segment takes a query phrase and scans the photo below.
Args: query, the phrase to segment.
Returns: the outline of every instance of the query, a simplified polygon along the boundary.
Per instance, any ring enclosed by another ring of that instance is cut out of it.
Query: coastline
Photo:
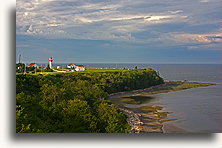
[[[137,108],[128,108],[123,105],[117,104],[119,103],[115,103],[114,102],[121,111],[128,116],[127,121],[132,127],[130,131],[130,133],[165,133],[166,128],[174,133],[183,133],[187,132],[183,129],[171,124],[165,124],[163,127],[163,123],[172,120],[169,120],[163,119],[170,113],[168,112],[161,112],[162,108],[163,107],[157,106],[149,106]],[[131,104],[136,103],[135,98],[138,100],[138,98],[142,97],[145,95],[150,95],[154,94],[165,93],[173,91],[177,91],[197,87],[204,87],[213,85],[217,85],[216,84],[208,83],[186,82],[176,81],[168,81],[163,84],[158,85],[143,89],[136,90],[123,92],[114,93],[109,95],[109,100],[113,102],[119,98],[126,98],[124,103],[128,103]]]

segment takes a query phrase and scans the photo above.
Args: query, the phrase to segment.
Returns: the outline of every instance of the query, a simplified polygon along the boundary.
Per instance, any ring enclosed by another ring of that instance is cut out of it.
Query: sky
[[[30,63],[33,62],[46,63],[49,57],[53,57],[55,63],[61,63],[176,63],[196,63],[200,64],[213,63],[221,64],[221,27],[222,17],[221,0],[17,0],[16,5],[16,51],[17,63],[19,54],[22,56],[22,62]]]

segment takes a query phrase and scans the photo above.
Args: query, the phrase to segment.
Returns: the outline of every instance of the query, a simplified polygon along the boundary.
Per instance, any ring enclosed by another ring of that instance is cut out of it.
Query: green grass
[[[128,71],[128,69],[98,69],[93,68],[89,69],[85,69],[87,70],[83,72],[115,72],[124,71]],[[132,70],[134,69],[129,69]]]
[[[96,72],[114,72],[127,71],[132,70],[130,71],[135,70],[143,70],[141,69],[103,69],[89,68],[88,70],[88,68],[84,71],[77,71],[73,72],[69,71],[63,73],[81,73]],[[60,74],[64,72],[58,72],[54,71],[52,72],[36,72],[36,74],[44,74],[42,75],[49,74]],[[30,72],[26,72],[26,74],[30,74],[35,75],[35,73]],[[19,74],[24,74],[22,73],[16,73],[16,75]]]

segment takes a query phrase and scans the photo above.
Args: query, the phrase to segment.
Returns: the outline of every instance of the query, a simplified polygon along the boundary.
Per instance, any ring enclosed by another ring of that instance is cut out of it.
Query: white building
[[[75,65],[75,70],[78,71],[85,71],[85,66],[83,65],[77,65],[76,67]]]
[[[67,68],[75,68],[75,65],[71,63],[72,64],[67,65]]]
[[[48,61],[49,61],[49,68],[52,69],[53,67],[52,66],[52,62],[53,60],[51,56]]]

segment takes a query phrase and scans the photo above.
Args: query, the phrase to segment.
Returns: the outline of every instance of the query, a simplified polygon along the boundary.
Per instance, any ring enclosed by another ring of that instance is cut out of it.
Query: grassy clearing
[[[127,71],[131,70],[129,71],[136,70],[144,70],[142,69],[103,69],[90,68],[88,69],[84,70],[86,71],[76,71],[74,72],[70,71],[62,72],[62,71],[58,69],[58,71],[48,72],[36,72],[36,73],[33,71],[27,72],[24,74],[30,74],[32,75],[41,74],[45,75],[50,74],[54,75],[53,74],[69,73],[87,73],[91,72],[89,73],[94,72],[116,72]],[[16,73],[16,75],[23,74],[25,73]]]
[[[91,69],[87,69],[84,71],[82,72],[116,72],[123,71],[134,70],[132,69],[103,69],[89,68]]]

